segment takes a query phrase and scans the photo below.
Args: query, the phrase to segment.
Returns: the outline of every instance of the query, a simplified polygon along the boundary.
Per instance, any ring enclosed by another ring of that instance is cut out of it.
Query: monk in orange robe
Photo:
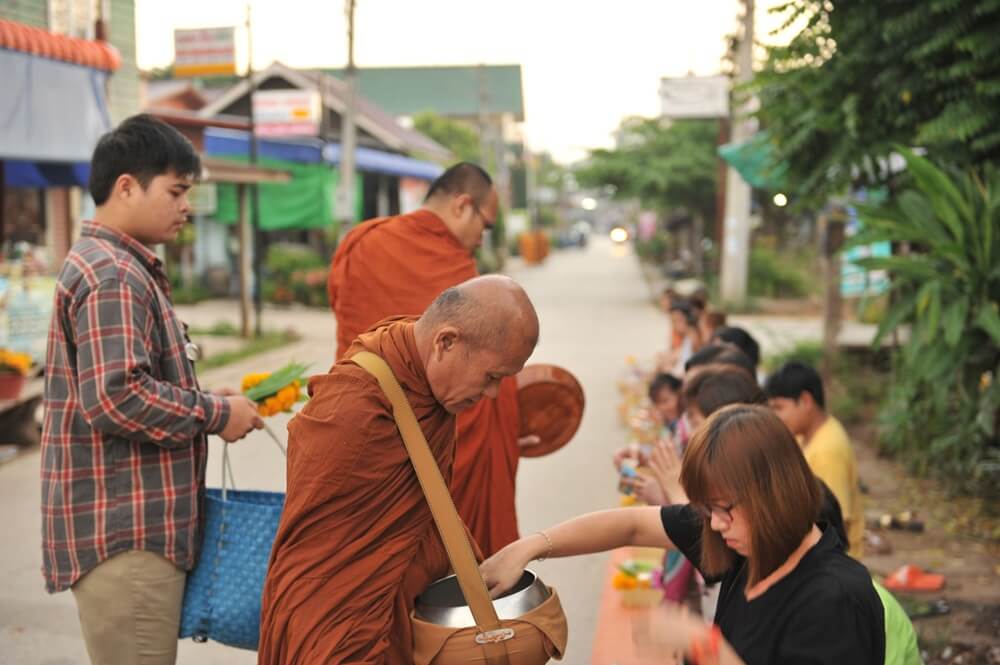
[[[261,634],[258,655],[260,665],[407,665],[412,663],[412,638],[409,616],[415,597],[431,583],[449,573],[450,564],[392,414],[392,405],[372,376],[349,360],[352,354],[367,350],[384,358],[400,382],[445,479],[449,479],[455,451],[455,414],[498,392],[502,378],[515,375],[532,352],[538,337],[538,319],[524,291],[510,278],[487,275],[443,292],[419,319],[395,316],[358,338],[328,374],[313,377],[309,385],[311,399],[289,424],[287,496],[272,553],[262,599]]]
[[[365,221],[346,236],[334,256],[328,280],[329,301],[337,320],[338,358],[342,357],[354,339],[385,317],[423,312],[437,294],[478,274],[473,253],[481,243],[484,231],[492,226],[499,210],[497,193],[488,174],[474,164],[460,163],[450,168],[431,185],[424,206],[413,213]],[[536,443],[535,437],[518,438],[519,420],[515,379],[508,380],[496,399],[486,399],[458,416],[458,447],[451,490],[459,512],[487,557],[518,537],[515,501],[515,481],[521,446]]]

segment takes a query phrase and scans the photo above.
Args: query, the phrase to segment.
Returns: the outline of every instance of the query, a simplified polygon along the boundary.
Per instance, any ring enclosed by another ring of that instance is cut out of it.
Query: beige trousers
[[[82,631],[92,665],[174,665],[176,659],[179,625],[186,578],[186,573],[161,555],[143,551],[129,551],[110,558],[86,574],[72,588],[78,609]]]

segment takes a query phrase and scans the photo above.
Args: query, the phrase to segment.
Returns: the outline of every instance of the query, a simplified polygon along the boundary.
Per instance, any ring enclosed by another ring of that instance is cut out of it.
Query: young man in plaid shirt
[[[186,573],[196,562],[201,539],[208,433],[233,442],[262,424],[252,401],[231,390],[215,394],[200,390],[188,352],[185,328],[173,312],[168,281],[161,262],[148,246],[175,239],[191,211],[186,195],[201,167],[191,144],[173,128],[146,115],[131,117],[101,139],[93,155],[89,187],[97,207],[94,221],[85,223],[59,274],[46,360],[42,449],[42,543],[45,579],[49,592],[73,589],[88,653],[93,664],[174,664]]]

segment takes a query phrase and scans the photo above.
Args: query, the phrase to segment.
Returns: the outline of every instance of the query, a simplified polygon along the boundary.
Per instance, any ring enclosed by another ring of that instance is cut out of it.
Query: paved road
[[[579,513],[614,506],[616,479],[610,469],[610,454],[623,438],[617,424],[616,380],[629,354],[650,358],[666,338],[664,319],[651,304],[634,257],[625,249],[599,239],[585,250],[561,252],[539,267],[525,267],[515,262],[508,271],[528,289],[541,318],[541,341],[531,361],[557,363],[575,372],[586,390],[587,406],[581,431],[570,445],[549,457],[523,461],[518,478],[518,513],[522,534],[532,532]],[[34,451],[0,467],[0,501],[4,544],[0,561],[0,664],[70,665],[87,663],[72,598],[68,593],[46,596],[40,574],[38,453]],[[333,320],[326,312],[300,309],[278,310],[265,310],[265,327],[293,327],[304,336],[301,343],[202,375],[204,387],[237,386],[242,374],[279,365],[292,359],[313,363],[314,371],[323,371],[331,364],[334,349]],[[536,567],[546,581],[558,588],[570,622],[570,643],[565,663],[587,665],[605,561],[603,555],[540,563]],[[279,452],[261,432],[232,447],[236,482],[242,488],[284,490],[284,464]],[[255,655],[214,644],[203,645],[185,641],[180,644],[179,664],[236,665],[255,663]],[[741,317],[739,322],[761,331],[765,348],[779,345],[782,339],[812,337],[819,331],[816,322],[796,320],[770,322]],[[180,308],[183,318],[194,325],[210,325],[222,319],[236,323],[236,310],[230,302]],[[220,441],[211,441],[209,484],[216,485],[220,476]],[[275,430],[283,433],[288,417],[278,416],[272,422]]]

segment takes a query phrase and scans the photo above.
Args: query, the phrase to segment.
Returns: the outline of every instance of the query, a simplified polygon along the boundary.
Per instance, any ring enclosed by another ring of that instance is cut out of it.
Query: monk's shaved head
[[[493,186],[492,180],[488,173],[478,165],[468,162],[459,162],[449,168],[432,183],[424,200],[429,201],[435,198],[469,194],[477,204],[481,204],[485,201]]]
[[[414,334],[432,392],[439,403],[452,414],[468,408],[484,397],[496,398],[502,381],[517,374],[534,350],[539,334],[539,324],[536,312],[526,293],[514,280],[501,276],[486,276],[473,279],[445,291],[430,305],[415,325]]]
[[[472,348],[486,348],[501,350],[515,342],[520,342],[531,349],[537,344],[539,329],[537,314],[528,296],[517,282],[505,276],[490,275],[478,277],[446,290],[438,296],[425,312],[421,321],[430,328],[450,324],[460,329],[465,335]]]

